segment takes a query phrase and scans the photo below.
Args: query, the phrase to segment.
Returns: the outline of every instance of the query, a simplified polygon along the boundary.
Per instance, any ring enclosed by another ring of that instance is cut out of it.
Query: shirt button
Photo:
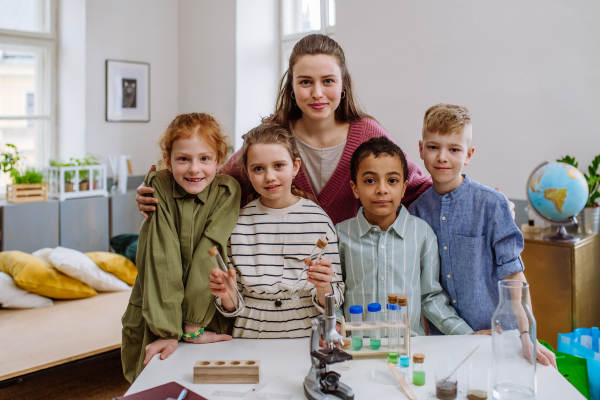
[[[384,249],[385,247],[385,245],[381,245],[381,248]]]
[[[383,276],[379,279],[381,279],[381,281],[385,281],[385,277]]]
[[[451,274],[448,274],[447,277],[449,280],[451,278]]]
[[[453,302],[455,305],[457,301],[454,299],[453,298]]]
[[[447,246],[444,246],[443,249],[446,250],[447,250]]]
[[[446,217],[444,216],[443,215],[441,219],[444,221],[446,220]]]

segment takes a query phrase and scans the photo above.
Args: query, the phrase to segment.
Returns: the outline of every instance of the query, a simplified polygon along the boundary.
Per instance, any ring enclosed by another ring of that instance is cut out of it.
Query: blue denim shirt
[[[464,174],[464,182],[455,190],[442,196],[431,187],[412,203],[409,209],[409,213],[426,221],[437,235],[441,266],[441,285],[451,297],[451,303],[461,317],[476,331],[491,328],[491,319],[499,301],[498,282],[507,276],[523,271],[524,267],[520,258],[520,254],[524,247],[524,240],[512,217],[508,200],[500,193],[493,189],[472,181]]]

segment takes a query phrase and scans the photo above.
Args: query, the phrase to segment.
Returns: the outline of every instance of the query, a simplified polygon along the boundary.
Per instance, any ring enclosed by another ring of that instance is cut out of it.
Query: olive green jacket
[[[209,274],[213,266],[207,251],[216,245],[225,261],[227,254],[227,241],[238,220],[241,192],[238,182],[228,175],[217,175],[209,186],[197,195],[188,194],[166,169],[148,174],[144,184],[154,189],[154,195],[159,201],[156,211],[142,224],[136,260],[138,274],[132,290],[128,308],[122,319],[123,329],[122,357],[125,376],[130,382],[137,377],[143,367],[141,363],[145,357],[144,347],[159,338],[168,339],[180,339],[182,335],[182,325],[186,323],[225,332],[230,324],[216,310],[214,299],[209,290]]]

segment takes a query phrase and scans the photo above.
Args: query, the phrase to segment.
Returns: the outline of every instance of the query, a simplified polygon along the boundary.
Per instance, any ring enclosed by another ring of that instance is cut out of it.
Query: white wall
[[[207,0],[179,0],[178,45],[179,50],[178,67],[179,74],[178,89],[178,113],[197,112],[207,112],[212,114],[223,124],[229,135],[233,137],[235,129],[235,104],[236,78],[235,74],[236,62],[235,46],[236,34],[236,2],[232,0],[221,1]]]
[[[235,116],[235,150],[239,149],[243,143],[241,136],[260,123],[262,118],[273,113],[278,86],[279,72],[279,0],[237,0],[236,21],[236,75]]]
[[[109,154],[131,154],[133,169],[135,175],[145,174],[151,165],[156,162],[160,154],[157,144],[158,137],[178,112],[178,2],[174,0],[88,0],[86,12],[86,78],[85,113],[86,117],[85,142],[85,151],[99,155],[104,162]],[[105,122],[105,61],[108,59],[146,62],[150,63],[150,106],[151,114],[149,123],[128,122]]]
[[[337,1],[337,24],[335,38],[342,45],[360,98],[369,113],[376,117],[414,161],[422,163],[418,156],[418,145],[424,112],[430,106],[440,102],[456,103],[468,106],[473,120],[475,153],[472,163],[464,170],[474,179],[484,184],[500,188],[509,198],[524,199],[526,180],[531,170],[543,160],[552,161],[565,153],[576,157],[582,166],[587,166],[595,155],[600,154],[600,127],[597,122],[600,108],[600,24],[600,3],[593,0],[577,0],[569,2],[550,0],[487,2],[431,0],[426,2],[385,0],[370,2],[359,0]]]

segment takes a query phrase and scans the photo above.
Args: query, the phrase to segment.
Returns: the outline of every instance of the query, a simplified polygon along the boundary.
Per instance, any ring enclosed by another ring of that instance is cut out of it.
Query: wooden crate
[[[42,183],[40,184],[15,184],[7,185],[7,192],[6,199],[8,202],[15,203],[42,202],[48,199],[48,183]]]
[[[217,384],[236,384],[259,383],[260,377],[260,360],[254,360],[218,361],[207,361],[197,361],[194,366],[193,381],[196,384],[204,384],[208,383]]]

